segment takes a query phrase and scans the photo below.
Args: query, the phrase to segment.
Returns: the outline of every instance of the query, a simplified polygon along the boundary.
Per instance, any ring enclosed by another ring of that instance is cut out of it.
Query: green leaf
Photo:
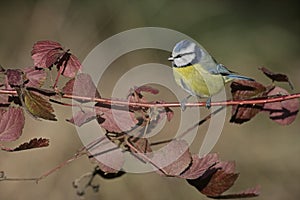
[[[27,111],[36,118],[41,118],[43,119],[57,121],[54,114],[53,115],[54,110],[52,107],[51,103],[45,98],[32,91],[29,91],[25,89],[22,89],[22,95],[24,103],[24,107],[25,106]]]

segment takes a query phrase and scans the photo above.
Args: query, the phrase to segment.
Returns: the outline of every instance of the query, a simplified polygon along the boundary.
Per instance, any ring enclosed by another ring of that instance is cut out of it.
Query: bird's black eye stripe
[[[188,55],[194,54],[194,52],[187,52],[189,53],[185,53],[179,54],[173,58],[179,58],[183,56]]]

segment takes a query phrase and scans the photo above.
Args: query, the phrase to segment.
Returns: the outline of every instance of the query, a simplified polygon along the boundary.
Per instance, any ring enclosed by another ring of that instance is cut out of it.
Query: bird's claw
[[[206,102],[206,108],[209,109],[210,109],[211,105],[211,98],[208,98]]]
[[[186,110],[186,106],[187,100],[185,97],[180,103],[181,110],[184,111]]]

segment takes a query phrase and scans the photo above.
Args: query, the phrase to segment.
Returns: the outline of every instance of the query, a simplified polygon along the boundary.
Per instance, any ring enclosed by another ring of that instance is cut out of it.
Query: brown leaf
[[[2,148],[2,150],[11,152],[20,151],[36,148],[40,148],[49,146],[49,139],[42,138],[36,139],[38,138],[33,138],[35,139],[32,139],[28,142],[26,142],[22,144],[17,147],[12,149],[10,148]]]
[[[122,110],[122,108],[112,108],[102,104],[98,103],[97,102],[95,109],[97,116],[97,120],[101,127],[110,132],[118,133],[125,132],[130,130],[137,125],[138,121],[135,117],[134,113],[127,110]]]
[[[190,153],[189,150],[187,142],[183,140],[173,140],[173,141],[169,143],[160,151],[156,152],[153,156],[152,161],[158,168],[162,170],[167,174],[163,174],[160,170],[156,172],[162,175],[175,176],[180,176],[190,165],[192,161],[192,158]]]
[[[89,152],[91,156],[89,157],[94,159],[92,160],[96,162],[101,170],[102,171],[106,173],[116,173],[121,170],[122,167],[125,161],[124,156],[121,149],[104,136],[103,139],[98,142],[90,147],[88,147]]]
[[[214,153],[210,154],[209,154],[201,158],[200,159],[198,155],[192,155],[192,163],[188,169],[183,173],[179,176],[179,177],[187,179],[196,179],[203,175],[206,171],[217,163],[219,162],[218,155]]]
[[[259,196],[260,190],[259,192],[259,187],[255,187],[253,188],[249,188],[243,191],[231,194],[228,194],[216,196],[208,196],[208,197],[216,199],[233,199],[250,198]]]
[[[53,114],[54,110],[52,107],[52,106],[47,99],[40,95],[35,92],[24,89],[22,89],[21,95],[22,95],[24,103],[24,105],[26,108],[26,109],[33,117],[56,121],[55,115]]]
[[[231,86],[230,84],[233,100],[240,100],[261,97],[265,95],[266,87],[259,83],[254,81],[238,80],[233,82],[232,82]],[[260,112],[263,106],[262,104],[255,104],[253,105],[246,104],[242,105],[236,105],[232,106],[232,115],[230,121],[232,123],[236,123],[241,124],[248,121],[253,118],[256,114]]]
[[[0,141],[12,141],[16,140],[21,136],[23,128],[24,128],[25,121],[25,117],[24,116],[23,111],[21,108],[9,107],[8,110],[6,110],[0,109]]]
[[[152,152],[152,151],[149,140],[147,138],[143,138],[133,137],[133,136],[129,138],[130,143],[133,145],[138,152],[139,153],[143,153],[143,154],[147,153]]]
[[[71,94],[77,96],[89,97],[94,98],[94,97],[99,98],[100,98],[100,95],[98,91],[89,74],[80,73],[74,78],[73,78],[66,83],[62,90],[64,94]],[[89,101],[83,100],[78,100],[77,101],[83,102],[87,102]]]
[[[90,122],[92,120],[96,119],[96,117],[95,112],[91,111],[87,111],[81,110],[79,111],[70,119],[65,120],[75,125],[80,127],[81,126],[86,123]]]
[[[259,68],[265,75],[273,81],[282,82],[287,82],[293,91],[293,85],[289,79],[287,75],[279,73],[275,73],[264,67],[260,67],[262,68]]]
[[[220,162],[214,167],[218,169],[215,173],[214,173],[206,187],[201,190],[201,193],[211,197],[218,196],[229,189],[233,185],[235,181],[238,177],[238,174],[234,172],[235,170],[235,166],[234,162]]]
[[[263,108],[263,111],[269,112],[269,116],[272,120],[281,125],[288,125],[292,123],[296,118],[297,114],[299,110],[299,100],[297,99],[292,99],[283,101],[280,102],[266,103]],[[289,93],[284,89],[277,86],[276,87],[269,91],[267,95],[269,96],[284,95],[289,95]]]

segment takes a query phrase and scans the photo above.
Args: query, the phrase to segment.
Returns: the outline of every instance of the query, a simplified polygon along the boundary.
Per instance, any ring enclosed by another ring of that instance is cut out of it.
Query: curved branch
[[[125,100],[116,100],[105,98],[94,98],[90,97],[78,96],[70,94],[62,94],[61,97],[67,99],[81,100],[92,102],[96,102],[109,105],[129,106],[148,107],[179,107],[182,105],[178,102],[166,102],[162,103],[156,102],[147,102],[143,103],[139,102],[129,102]],[[251,104],[249,105],[259,104],[263,104],[276,102],[285,101],[291,99],[300,98],[300,93],[293,93],[295,94],[283,95],[269,96],[258,98],[238,100],[233,100],[221,101],[211,102],[211,106],[223,106],[242,105]],[[206,105],[206,101],[202,102],[196,102],[186,103],[185,107],[205,107]],[[17,92],[13,90],[5,90],[1,89],[0,94],[17,95]]]

